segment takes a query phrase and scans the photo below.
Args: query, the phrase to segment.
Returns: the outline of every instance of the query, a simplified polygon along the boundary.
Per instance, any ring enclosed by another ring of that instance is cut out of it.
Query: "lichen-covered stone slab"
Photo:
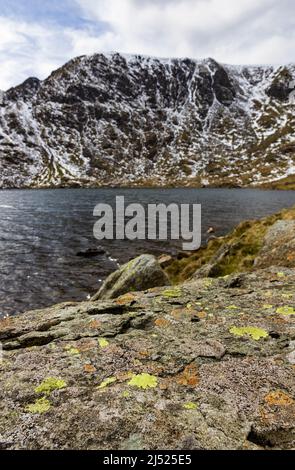
[[[0,339],[5,355],[0,365],[0,448],[9,449],[257,449],[265,448],[290,449],[295,447],[295,316],[282,314],[295,306],[295,269],[270,268],[252,273],[216,279],[199,279],[174,288],[154,288],[145,293],[130,293],[115,300],[63,304],[0,321]]]

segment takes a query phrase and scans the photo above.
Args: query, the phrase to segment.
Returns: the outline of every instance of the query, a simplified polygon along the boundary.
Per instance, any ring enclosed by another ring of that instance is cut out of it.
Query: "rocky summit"
[[[42,82],[35,78],[29,78],[22,84],[0,94],[0,188],[118,185],[180,185],[203,186],[243,186],[265,184],[282,179],[287,185],[294,184],[295,172],[294,149],[294,86],[295,66],[236,66],[222,65],[211,59],[198,61],[189,59],[161,59],[139,56],[127,56],[116,54],[98,54],[76,58],[54,72]]]

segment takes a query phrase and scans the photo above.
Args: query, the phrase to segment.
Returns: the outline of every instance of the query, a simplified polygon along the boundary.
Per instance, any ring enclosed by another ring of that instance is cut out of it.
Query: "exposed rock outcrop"
[[[226,275],[275,265],[289,267],[295,267],[295,208],[291,208],[262,219],[242,222],[228,235],[210,240],[207,245],[203,247],[188,257],[178,260],[174,260],[166,269],[169,276],[174,282],[180,282],[192,277],[196,278],[209,277],[218,277]]]
[[[295,449],[295,284],[294,245],[295,209],[289,209],[259,221],[244,222],[226,237],[214,240],[194,259],[184,258],[178,263],[203,264],[192,279],[176,286],[161,286],[167,279],[155,258],[148,255],[138,257],[113,274],[93,300],[79,303],[68,303],[0,320],[0,342],[3,353],[0,359],[0,449],[285,449]],[[144,292],[136,291],[152,285],[157,286]],[[241,267],[252,272],[234,272]],[[223,277],[199,277],[219,274]],[[224,270],[233,270],[229,276]]]
[[[0,448],[9,449],[259,449],[263,448],[292,449],[295,445],[295,380],[294,375],[295,269],[270,268],[243,275],[238,284],[236,275],[222,279],[201,279],[173,288],[157,288],[144,293],[131,293],[114,300],[64,304],[2,320],[0,324],[0,340],[3,346],[3,360],[0,364]]]

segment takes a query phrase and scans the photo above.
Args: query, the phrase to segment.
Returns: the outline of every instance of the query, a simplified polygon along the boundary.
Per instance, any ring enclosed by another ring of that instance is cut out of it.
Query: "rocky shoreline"
[[[90,301],[78,303],[71,302],[9,318],[0,321],[0,339],[3,349],[3,359],[0,363],[0,449],[282,449],[293,449],[295,445],[295,221],[295,209],[289,209],[271,217],[242,224],[226,237],[210,241],[208,246],[188,258],[172,262],[165,269],[174,285],[166,285],[166,274],[147,290],[132,289],[132,278],[145,280],[143,289],[147,289],[147,263],[133,262],[113,276],[113,285],[107,280],[102,293]],[[116,291],[106,294],[108,286]],[[149,259],[154,270],[156,261]],[[122,287],[127,278],[126,292]]]

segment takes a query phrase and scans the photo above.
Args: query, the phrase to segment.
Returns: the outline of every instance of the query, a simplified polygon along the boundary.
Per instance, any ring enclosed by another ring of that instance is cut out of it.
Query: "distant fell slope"
[[[115,185],[149,185],[244,186],[269,182],[295,174],[295,105],[292,101],[293,81],[295,77],[295,65],[277,67],[267,66],[236,66],[222,65],[211,59],[198,61],[189,59],[161,59],[138,56],[96,54],[75,58],[53,73],[43,82],[31,77],[20,85],[0,94],[0,188]]]

